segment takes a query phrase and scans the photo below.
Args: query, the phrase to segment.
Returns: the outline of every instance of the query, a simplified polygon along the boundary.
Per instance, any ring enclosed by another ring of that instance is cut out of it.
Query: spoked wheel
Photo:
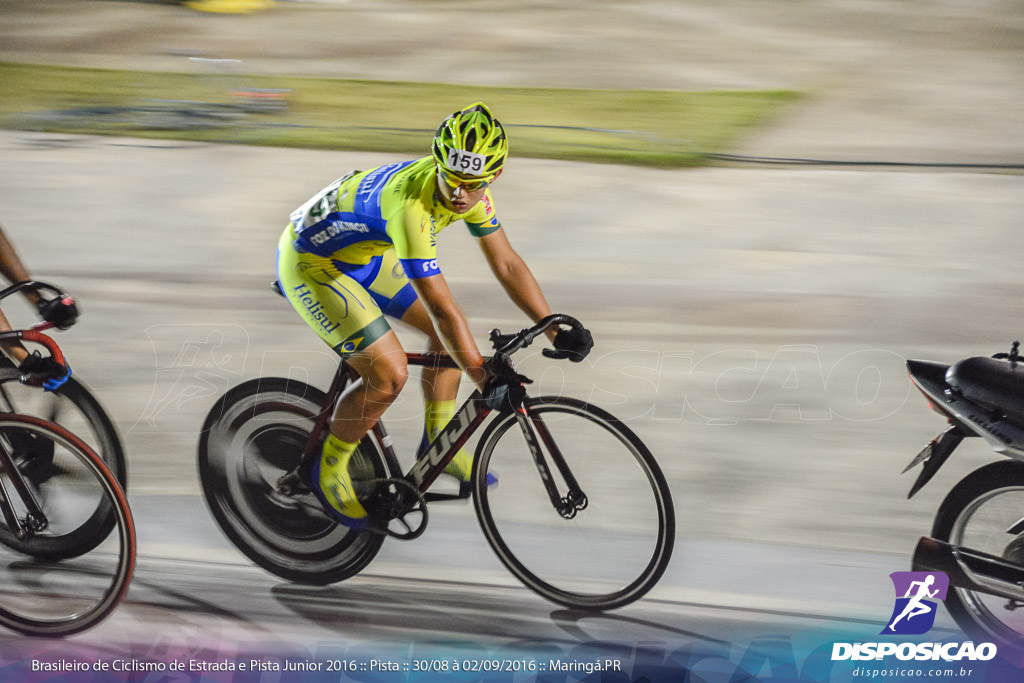
[[[674,542],[675,522],[670,492],[661,471],[650,452],[633,432],[605,411],[581,401],[563,397],[529,398],[526,403],[528,412],[545,425],[580,489],[572,493],[550,455],[550,445],[538,439],[562,500],[554,506],[541,479],[515,413],[503,416],[491,423],[479,442],[474,464],[474,498],[476,510],[486,538],[502,562],[525,585],[547,599],[572,608],[602,610],[623,606],[645,595],[661,577],[669,561]],[[490,469],[503,473],[498,487],[487,488],[485,474]]]
[[[940,507],[932,532],[932,537],[956,546],[987,554],[1024,568],[1024,535],[1007,532],[1024,519],[1024,465],[1015,461],[1005,461],[990,464],[975,471],[962,480],[948,495]],[[995,642],[1019,650],[1024,650],[1024,600],[993,595],[951,586],[945,602],[947,609],[965,633],[979,640]],[[973,575],[967,567],[963,567],[974,580],[984,582],[984,578]],[[1024,598],[1024,594],[1018,591],[1017,598]]]
[[[299,465],[306,442],[326,396],[311,386],[281,378],[264,378],[240,384],[222,397],[207,416],[199,442],[199,473],[205,497],[215,519],[229,539],[253,562],[279,577],[300,583],[323,585],[343,580],[361,571],[377,554],[383,541],[382,535],[355,532],[329,519],[311,493],[280,493],[278,485],[282,478]],[[384,460],[371,436],[365,438],[349,465],[360,498],[365,494],[359,481],[387,477]]]
[[[8,361],[0,360],[0,411],[31,415],[56,424],[80,438],[100,457],[117,480],[123,491],[127,489],[126,464],[122,445],[116,429],[103,409],[84,384],[72,377],[56,391],[46,392],[20,384],[20,373]],[[82,526],[77,530],[67,529],[60,540],[34,547],[24,552],[41,552],[44,558],[73,557],[89,552],[104,534],[99,530],[111,528],[114,522],[109,509],[97,509],[94,515],[81,518]],[[38,448],[32,443],[33,437],[26,435],[20,442],[13,435],[19,468],[36,482],[55,474],[45,443]]]
[[[4,517],[0,518],[0,624],[25,634],[41,636],[64,636],[89,628],[110,614],[126,594],[135,564],[136,542],[132,516],[122,489],[100,458],[79,439],[59,427],[33,417],[18,415],[0,416],[0,439],[17,462],[26,442],[46,459],[46,476],[18,465],[22,480],[43,511],[46,520],[34,520],[35,533],[26,538],[18,538]],[[0,474],[2,505],[22,521],[29,518],[26,505],[8,471]],[[88,540],[89,552],[72,558],[65,553],[69,536],[80,540],[87,531],[96,536]],[[102,510],[102,523],[96,516]]]

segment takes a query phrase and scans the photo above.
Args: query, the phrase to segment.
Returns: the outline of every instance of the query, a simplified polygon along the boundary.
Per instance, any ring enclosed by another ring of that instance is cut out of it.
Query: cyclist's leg
[[[366,522],[366,512],[355,496],[348,470],[348,464],[361,439],[398,395],[407,378],[404,353],[375,299],[353,275],[380,266],[378,261],[363,267],[342,263],[293,248],[294,232],[289,226],[280,239],[278,254],[278,274],[282,290],[301,317],[336,353],[347,359],[362,379],[338,404],[321,457],[313,464],[310,484],[320,500],[336,519],[354,528],[362,528]]]
[[[366,528],[367,512],[356,496],[349,470],[349,464],[361,440],[398,396],[407,378],[405,354],[394,332],[389,332],[365,349],[348,357],[347,361],[358,372],[362,381],[353,386],[339,401],[332,419],[330,431],[325,441],[319,461],[315,463],[311,474],[314,483],[319,485],[319,497],[331,507],[339,521],[355,529]]]
[[[344,441],[357,442],[374,426],[386,410],[397,398],[408,378],[405,352],[394,332],[389,330],[386,334],[365,349],[347,357],[347,361],[357,372],[362,379],[360,383],[348,390],[338,404],[331,421],[331,433]]]

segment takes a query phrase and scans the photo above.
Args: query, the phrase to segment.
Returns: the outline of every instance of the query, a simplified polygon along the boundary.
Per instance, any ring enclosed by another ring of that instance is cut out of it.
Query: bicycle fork
[[[542,418],[528,413],[526,407],[522,407],[514,413],[552,504],[556,511],[565,519],[571,519],[588,506],[588,498],[582,490]],[[541,447],[542,442],[558,470],[568,489],[567,493],[564,497],[560,495]]]
[[[3,478],[0,479],[0,507],[6,524],[19,540],[25,540],[48,528],[48,521],[39,504],[35,495],[26,483],[23,475],[17,466],[11,454],[10,445],[5,438],[0,437],[0,472],[6,473],[7,477],[25,508],[25,519],[19,519],[16,513],[13,501]]]

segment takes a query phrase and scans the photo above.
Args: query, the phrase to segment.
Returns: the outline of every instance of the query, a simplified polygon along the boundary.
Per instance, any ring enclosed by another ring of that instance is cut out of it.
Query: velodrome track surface
[[[991,174],[739,169],[664,171],[514,159],[494,194],[512,241],[535,271],[554,307],[588,322],[599,343],[590,362],[569,366],[530,355],[522,368],[538,380],[538,392],[584,396],[622,416],[656,453],[676,497],[680,541],[672,566],[650,600],[622,611],[627,639],[664,628],[676,637],[723,638],[741,622],[756,628],[761,617],[729,611],[741,605],[790,624],[812,613],[827,623],[867,623],[888,608],[888,572],[907,568],[909,550],[955,478],[992,457],[980,444],[971,444],[912,502],[904,499],[911,480],[897,472],[943,425],[910,390],[902,364],[904,357],[948,358],[999,350],[1011,340],[1004,312],[1015,297],[1014,279],[1022,178]],[[94,633],[205,633],[212,619],[234,637],[364,633],[367,624],[402,639],[403,619],[370,606],[378,595],[405,594],[395,611],[454,633],[487,634],[488,601],[512,601],[554,630],[567,628],[547,606],[510,582],[490,554],[468,506],[439,510],[426,537],[408,544],[390,543],[364,578],[323,592],[324,603],[251,567],[215,530],[199,494],[195,463],[196,432],[217,394],[245,378],[293,373],[325,386],[334,361],[266,285],[274,278],[273,247],[287,209],[346,169],[383,163],[387,156],[2,133],[4,223],[39,278],[59,281],[82,301],[83,321],[60,339],[77,372],[105,402],[124,435],[131,466],[130,494],[139,519],[142,559],[128,605]],[[472,239],[458,225],[441,234],[442,265],[481,343],[494,325],[514,330],[523,323],[494,285]],[[408,400],[394,408],[391,423],[397,442],[409,449],[419,435],[418,399],[413,388]],[[444,610],[456,600],[470,615],[427,621],[422,608]],[[536,633],[537,624],[512,621],[499,637],[519,638]],[[483,603],[474,607],[462,583],[476,584]],[[352,622],[349,601],[369,613]],[[416,335],[399,330],[411,349]]]

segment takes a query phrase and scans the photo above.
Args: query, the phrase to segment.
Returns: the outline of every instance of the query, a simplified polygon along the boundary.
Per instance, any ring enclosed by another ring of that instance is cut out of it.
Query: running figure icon
[[[895,630],[895,624],[905,617],[908,621],[914,617],[934,611],[934,605],[923,602],[926,597],[931,598],[938,594],[939,590],[929,591],[929,587],[933,585],[935,580],[934,575],[928,575],[924,581],[916,581],[911,583],[910,587],[904,597],[910,599],[903,611],[888,627],[891,630]],[[917,586],[917,593],[912,598],[910,594]]]
[[[933,627],[937,611],[937,601],[944,600],[948,589],[948,577],[942,572],[896,572],[890,575],[897,595],[893,612],[887,627],[881,632],[885,634],[923,634]]]

